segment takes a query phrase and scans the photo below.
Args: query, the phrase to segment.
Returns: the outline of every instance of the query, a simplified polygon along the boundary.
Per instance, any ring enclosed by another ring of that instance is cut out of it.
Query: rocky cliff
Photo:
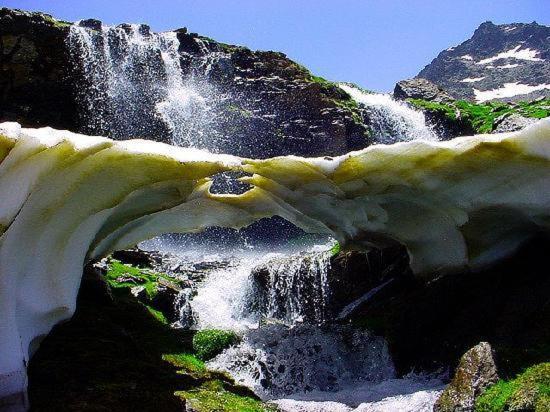
[[[208,133],[209,139],[220,143],[213,150],[245,156],[264,157],[287,154],[308,155],[334,155],[365,147],[370,143],[368,130],[362,121],[362,111],[350,97],[335,84],[311,74],[307,69],[277,52],[252,51],[244,47],[229,45],[180,29],[174,32],[178,42],[177,51],[183,86],[188,89],[202,82],[208,84],[208,96],[200,95],[210,103],[201,115],[208,120],[201,130],[196,124],[185,134]],[[109,123],[100,125],[90,121],[86,109],[102,110],[100,118],[121,121],[128,113],[119,113],[113,105],[104,105],[109,92],[101,91],[92,97],[96,102],[92,105],[81,96],[91,87],[101,88],[105,81],[90,85],[90,73],[85,69],[93,55],[79,53],[70,41],[71,24],[57,20],[46,14],[26,12],[4,8],[0,10],[0,68],[1,72],[0,121],[13,120],[29,126],[48,126],[95,134],[101,134],[120,139],[146,135],[157,140],[170,141],[170,122],[166,122],[155,112],[167,92],[159,89],[155,95],[119,88],[123,93],[120,98],[138,108],[142,104],[151,103],[142,111],[136,111],[131,123],[141,122],[146,125],[141,129],[133,127],[113,128]],[[79,24],[96,47],[112,47],[112,53],[124,53],[126,44],[113,46],[113,37],[99,21],[87,20]],[[133,30],[145,39],[155,36],[147,26],[119,25],[114,32],[124,40],[131,37]],[[151,65],[160,58],[161,51],[152,49],[152,54],[146,56]],[[152,80],[154,85],[168,76],[164,68]],[[197,114],[191,111],[189,123],[196,122]],[[98,71],[105,72],[109,67],[101,67]],[[181,106],[174,106],[176,111],[183,111]]]
[[[454,97],[458,99],[474,100],[480,102],[495,100],[515,101],[520,100],[531,100],[543,96],[550,97],[550,27],[534,23],[527,24],[519,23],[496,25],[491,22],[484,22],[474,33],[472,37],[459,45],[444,50],[416,76],[429,80],[445,89]]]

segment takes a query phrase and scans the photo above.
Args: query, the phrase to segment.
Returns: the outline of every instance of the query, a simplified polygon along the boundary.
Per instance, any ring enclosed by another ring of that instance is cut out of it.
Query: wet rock
[[[497,368],[495,363],[493,350],[488,342],[482,342],[477,345],[466,352],[461,359],[452,381],[443,392],[434,406],[434,412],[469,412],[474,410],[475,401],[483,392],[487,387],[497,382],[498,378]]]
[[[435,84],[425,79],[419,78],[410,79],[399,81],[395,86],[393,94],[395,98],[400,100],[411,99],[420,99],[442,103],[452,102],[454,99],[444,90]]]
[[[254,280],[254,299],[249,304],[265,316],[272,318],[290,320],[293,316],[307,322],[320,322],[339,317],[343,309],[376,288],[393,280],[405,281],[411,276],[408,254],[402,246],[398,245],[379,249],[343,251],[332,257],[321,254],[300,255],[273,259],[253,269],[251,275]],[[299,300],[294,301],[293,296],[300,296]]]
[[[136,247],[137,248],[118,251],[115,251],[112,255],[113,258],[121,261],[121,262],[135,266],[146,268],[152,268],[159,264],[161,257],[157,252],[153,252],[145,251]]]
[[[168,284],[158,285],[156,294],[153,297],[150,302],[151,306],[158,310],[162,312],[170,323],[175,322],[179,319],[179,314],[176,310],[176,302],[181,289],[172,284]]]

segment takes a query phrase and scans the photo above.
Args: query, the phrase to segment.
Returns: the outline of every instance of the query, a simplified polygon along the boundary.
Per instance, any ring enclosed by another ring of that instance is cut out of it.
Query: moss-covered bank
[[[550,116],[550,100],[541,100],[529,102],[508,103],[498,102],[490,102],[478,104],[463,100],[459,100],[448,103],[442,103],[420,99],[406,99],[410,104],[424,111],[433,118],[447,123],[464,130],[463,134],[476,133],[489,133],[495,130],[499,119],[513,114],[517,114],[524,117],[540,119]]]
[[[518,374],[514,379],[502,380],[486,390],[476,402],[475,410],[479,412],[529,411],[542,412],[550,411],[550,363],[546,362],[528,368],[522,373]]]
[[[109,287],[94,270],[88,268],[83,280],[74,317],[69,321],[56,327],[44,340],[29,365],[29,397],[33,411],[182,411],[192,402],[194,410],[245,411],[261,411],[270,409],[256,398],[248,389],[235,385],[231,379],[222,373],[208,371],[203,362],[197,358],[192,348],[193,332],[173,329],[163,322],[163,317],[153,315],[150,309],[129,293],[130,284],[125,287],[115,280],[129,271],[137,278],[143,277],[150,283],[149,290],[155,289],[155,282],[151,280],[151,272],[114,262],[106,276],[113,287]],[[203,404],[210,409],[200,409]]]

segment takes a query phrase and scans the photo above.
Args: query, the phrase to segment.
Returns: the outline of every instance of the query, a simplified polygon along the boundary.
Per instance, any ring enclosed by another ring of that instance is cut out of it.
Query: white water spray
[[[423,113],[410,107],[405,103],[393,99],[389,94],[371,93],[363,91],[358,88],[343,83],[339,86],[345,91],[359,104],[364,106],[367,110],[369,114],[370,127],[374,135],[375,140],[379,143],[391,144],[399,141],[420,140],[427,140],[434,141],[439,139],[431,128],[426,124],[426,120]]]
[[[114,27],[102,26],[100,31],[76,24],[71,26],[67,41],[75,62],[83,77],[83,84],[79,99],[83,123],[91,133],[106,134],[114,138],[143,137],[157,136],[161,139],[180,146],[204,146],[203,132],[212,118],[202,84],[192,80],[184,81],[179,52],[179,41],[175,32],[152,33],[146,25],[122,25]]]

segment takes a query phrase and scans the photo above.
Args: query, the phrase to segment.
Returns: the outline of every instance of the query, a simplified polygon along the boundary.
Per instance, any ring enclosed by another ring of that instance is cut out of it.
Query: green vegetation
[[[524,117],[537,118],[544,118],[550,116],[550,100],[544,100],[540,101],[512,103],[492,102],[477,104],[462,100],[458,100],[451,103],[441,103],[419,99],[408,99],[408,102],[419,109],[434,113],[445,118],[451,122],[460,121],[465,123],[469,126],[477,133],[488,133],[494,130],[496,126],[495,121],[501,116],[506,116],[516,113]]]
[[[236,412],[259,412],[274,411],[277,409],[264,404],[260,401],[250,397],[239,395],[226,390],[224,383],[215,379],[204,384],[199,388],[194,390],[178,392],[176,394],[181,397],[185,398],[187,406],[194,411],[201,412],[221,411]]]
[[[75,314],[71,320],[57,326],[44,340],[29,365],[29,396],[33,411],[117,411],[128,410],[151,411],[181,411],[186,397],[191,395],[207,405],[216,405],[215,409],[201,409],[223,411],[266,411],[270,408],[265,406],[248,389],[237,386],[226,374],[208,370],[203,361],[193,354],[193,331],[170,328],[164,321],[164,313],[147,306],[131,295],[129,286],[142,285],[153,281],[151,276],[156,276],[164,282],[164,275],[141,269],[115,261],[111,261],[106,283],[93,276],[84,276]],[[130,275],[136,279],[132,280],[118,277]]]
[[[167,362],[178,368],[180,368],[193,374],[197,374],[204,375],[207,371],[204,362],[193,355],[188,353],[175,353],[173,354],[163,354],[162,359]]]
[[[47,14],[42,14],[42,15],[47,23],[51,24],[55,27],[59,28],[68,27],[72,25],[72,23],[67,21],[62,20],[58,20]]]
[[[331,247],[330,252],[332,256],[334,256],[341,252],[341,246],[339,242],[337,241],[335,241],[334,245]]]
[[[204,329],[206,330],[201,330],[196,333],[193,338],[193,348],[199,358],[203,360],[207,360],[211,359],[228,347],[238,342],[239,339],[235,332],[215,329]]]
[[[547,362],[536,365],[529,368],[515,378],[507,381],[502,380],[497,383],[486,390],[476,402],[475,410],[481,412],[518,411],[530,411],[541,412],[550,410],[550,363]]]
[[[143,287],[146,292],[149,299],[152,299],[157,293],[159,283],[177,287],[177,281],[173,278],[165,274],[155,272],[151,270],[139,268],[126,264],[112,258],[109,263],[109,267],[106,275],[106,279],[110,287],[114,289],[127,289],[138,286]]]

